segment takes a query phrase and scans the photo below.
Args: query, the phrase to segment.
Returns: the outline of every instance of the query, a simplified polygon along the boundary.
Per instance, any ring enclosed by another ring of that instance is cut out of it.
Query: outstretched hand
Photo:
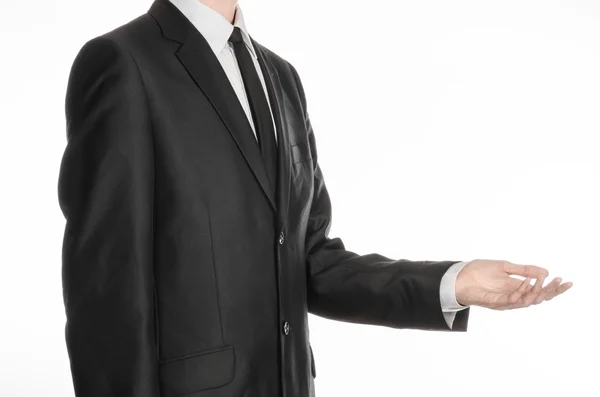
[[[497,310],[504,310],[522,308],[545,301],[550,300],[568,290],[574,284],[571,282],[563,282],[558,276],[545,286],[543,286],[545,280],[548,276],[548,270],[534,265],[520,265],[500,260],[483,260],[479,259],[468,262],[458,275],[456,282],[456,299],[462,305],[475,305]],[[522,276],[524,281],[510,276],[511,275]],[[536,279],[535,284],[531,284],[531,279]]]

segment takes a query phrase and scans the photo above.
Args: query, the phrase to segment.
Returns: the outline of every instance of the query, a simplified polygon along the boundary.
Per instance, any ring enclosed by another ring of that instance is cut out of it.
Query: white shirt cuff
[[[446,272],[442,278],[440,285],[440,301],[443,314],[449,328],[451,329],[457,312],[470,306],[462,306],[457,302],[455,293],[456,281],[458,274],[468,262],[463,262],[454,263]]]
[[[456,299],[455,289],[456,285],[456,280],[459,272],[463,269],[467,262],[459,262],[452,265],[446,272],[442,278],[440,286],[440,299],[442,311],[447,312],[455,312],[466,308],[469,306],[464,306],[459,304]]]

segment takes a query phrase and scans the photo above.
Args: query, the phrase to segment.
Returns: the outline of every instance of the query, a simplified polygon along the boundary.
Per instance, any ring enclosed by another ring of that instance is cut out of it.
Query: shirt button
[[[290,331],[290,326],[288,322],[286,321],[283,326],[283,331],[285,335],[288,335]]]
[[[285,240],[285,236],[283,230],[280,234],[279,239],[278,241],[281,246]]]

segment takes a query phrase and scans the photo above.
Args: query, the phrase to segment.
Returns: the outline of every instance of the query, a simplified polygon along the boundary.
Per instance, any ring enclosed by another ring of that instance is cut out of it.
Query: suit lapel
[[[281,224],[285,224],[288,212],[291,175],[291,151],[289,139],[288,124],[284,107],[284,95],[279,78],[278,72],[271,62],[261,46],[251,38],[255,50],[263,73],[276,126],[278,146],[278,179],[277,200],[279,211],[278,211]]]
[[[194,81],[211,103],[227,128],[270,203],[273,210],[277,212],[276,198],[269,180],[259,147],[246,115],[222,67],[205,39],[184,15],[171,3],[167,0],[155,0],[148,11],[157,21],[161,27],[164,36],[182,44],[176,52],[176,56],[184,66]],[[277,115],[278,111],[273,110]]]

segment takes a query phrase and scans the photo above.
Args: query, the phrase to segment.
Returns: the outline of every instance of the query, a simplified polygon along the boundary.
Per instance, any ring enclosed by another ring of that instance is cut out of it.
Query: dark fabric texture
[[[277,149],[275,137],[275,133],[268,101],[253,60],[247,47],[243,40],[242,33],[239,27],[235,27],[229,40],[232,42],[236,58],[242,77],[257,135],[259,144],[268,174],[274,190],[276,186],[277,170]]]
[[[305,93],[294,66],[253,40],[266,83],[278,134],[278,188],[272,191],[265,163],[246,116],[220,64],[201,34],[168,0],[155,0],[147,13],[85,43],[76,56],[69,77],[65,103],[68,142],[62,159],[58,184],[59,203],[67,221],[64,235],[62,272],[66,323],[65,334],[76,397],[313,397],[318,354],[311,349],[307,317],[311,313],[339,321],[411,329],[448,331],[440,306],[439,288],[442,275],[457,260],[429,261],[394,260],[377,254],[360,255],[346,249],[341,239],[328,236],[332,218],[331,202],[317,155],[316,136],[308,117]],[[459,312],[453,326],[456,331],[466,331],[469,309]],[[385,194],[385,188],[372,194]]]

